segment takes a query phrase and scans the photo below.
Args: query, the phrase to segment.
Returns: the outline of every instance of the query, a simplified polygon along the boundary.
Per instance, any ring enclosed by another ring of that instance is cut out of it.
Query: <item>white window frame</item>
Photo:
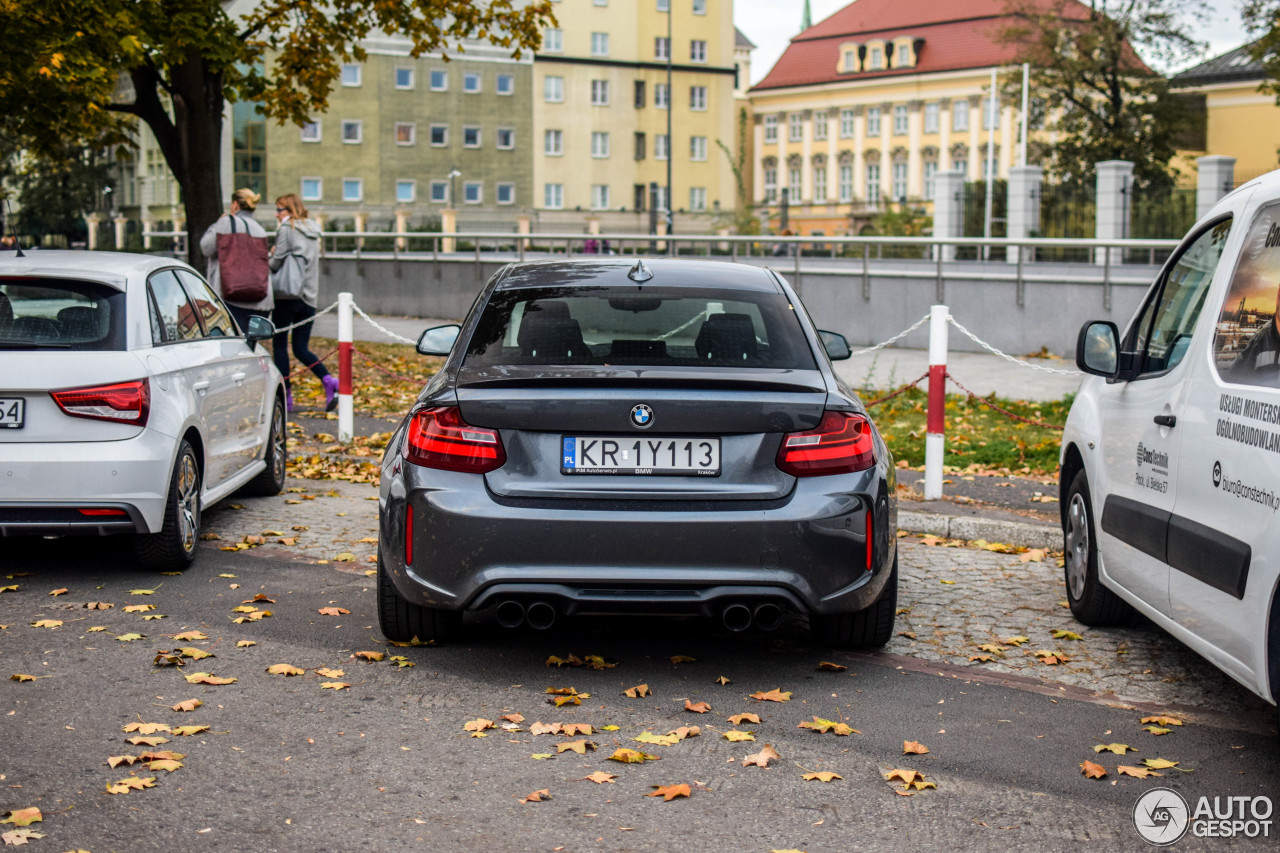
[[[397,204],[415,204],[417,199],[416,194],[417,181],[412,179],[396,180],[395,193]],[[409,199],[401,199],[401,187],[409,187]]]
[[[654,105],[656,109],[664,110],[669,109],[670,99],[670,89],[666,83],[654,83]]]
[[[476,71],[463,71],[463,92],[467,94],[477,94],[482,92],[483,86],[483,77],[482,72]],[[469,88],[469,81],[475,81],[475,88]]]
[[[591,136],[591,156],[595,159],[606,159],[610,157],[610,135],[608,131],[592,131]]]
[[[893,109],[893,135],[907,135],[909,127],[909,114],[907,105],[895,105]]]
[[[470,149],[477,149],[482,147],[483,137],[482,127],[478,125],[463,125],[463,147]],[[475,142],[467,142],[468,133],[473,131],[475,134]]]
[[[776,114],[768,114],[764,116],[763,125],[763,131],[764,143],[769,144],[777,142],[777,118]]]
[[[792,142],[799,142],[803,140],[803,114],[798,112],[793,112],[788,115],[788,140]]]
[[[692,0],[692,13],[696,15],[703,15],[707,14],[707,0]]]
[[[556,75],[547,75],[544,79],[544,101],[548,103],[562,103],[564,100],[564,77]]]
[[[964,180],[968,181],[969,171],[969,160],[966,158],[954,158],[952,161],[952,171],[960,171]]]
[[[707,42],[704,40],[692,39],[690,42],[690,62],[695,63],[707,63]]]
[[[500,127],[496,129],[495,140],[495,147],[500,150],[513,150],[515,147],[515,128],[511,127]],[[508,144],[502,144],[503,134],[507,134],[509,140]]]
[[[941,106],[939,102],[931,102],[925,104],[924,109],[923,128],[923,132],[929,134],[940,132],[940,124]]]
[[[654,134],[654,160],[668,160],[670,146],[669,145],[669,138],[667,134]]]
[[[563,52],[563,30],[558,28],[549,27],[544,29],[543,38],[542,51],[548,53],[559,53]]]
[[[877,163],[870,163],[866,165],[866,198],[868,203],[873,204],[878,204],[881,198],[880,173],[880,165]]]
[[[394,87],[398,90],[413,90],[415,79],[414,69],[401,66],[394,69]],[[408,74],[408,82],[403,84],[400,81],[401,74]]]
[[[405,147],[416,145],[416,122],[395,122],[393,129],[393,138],[397,146]],[[408,132],[408,141],[402,141],[400,138],[400,132],[402,128],[407,128]]]
[[[952,119],[952,132],[965,132],[969,130],[970,122],[970,105],[967,98],[953,100],[951,109]]]
[[[610,186],[607,184],[593,184],[591,187],[591,209],[601,211],[609,209],[610,203]]]
[[[342,180],[342,203],[359,203],[364,201],[364,195],[363,178],[347,178],[345,176]],[[356,198],[352,198],[348,196],[348,185],[354,183],[357,188]]]
[[[547,209],[559,210],[564,208],[564,201],[563,184],[559,183],[546,183],[544,186],[544,208]]]
[[[559,129],[546,129],[544,132],[544,156],[563,156],[563,131]]]
[[[839,165],[838,180],[838,200],[842,203],[853,202],[853,191],[854,185],[853,168],[852,164]]]
[[[495,93],[502,96],[510,96],[514,95],[515,89],[515,80],[513,74],[503,74],[501,73],[496,75],[495,82]],[[507,90],[503,92],[503,81],[507,81]]]
[[[315,119],[300,128],[300,141],[304,143],[320,143],[322,140],[322,119]],[[310,137],[307,134],[308,129],[314,129],[314,135]]]
[[[594,106],[609,106],[610,102],[610,91],[609,80],[593,79],[591,82],[591,104]]]
[[[813,166],[813,201],[819,203],[827,201],[827,170],[826,166]]]
[[[816,141],[823,141],[828,139],[829,113],[825,110],[813,112],[813,139]]]
[[[990,96],[984,96],[982,103],[982,130],[992,130],[999,128],[1001,117],[1001,106],[997,98],[993,100]]]
[[[432,124],[429,128],[429,143],[431,147],[449,147],[449,125],[445,124]],[[436,142],[434,137],[436,129],[442,129],[444,132],[444,137],[442,142]]]
[[[935,191],[936,175],[938,168],[938,162],[934,160],[927,160],[922,163],[923,187],[923,195],[926,200],[933,200],[935,196]]]
[[[855,130],[855,112],[852,108],[841,109],[840,118],[839,136],[846,139],[853,138]]]
[[[910,67],[911,63],[910,45],[903,43],[897,46],[896,54],[895,67],[903,68],[904,67]]]
[[[881,134],[883,118],[881,108],[877,107],[868,107],[866,111],[866,135],[869,137],[877,137]]]
[[[355,145],[362,144],[363,132],[363,121],[359,119],[343,119],[341,122],[341,135],[343,144]],[[347,127],[354,127],[356,133],[354,139],[348,138]]]
[[[655,36],[654,55],[655,60],[666,60],[670,51],[670,42],[668,38],[664,36]]]
[[[789,201],[792,203],[801,203],[803,196],[803,168],[798,166],[788,168],[788,177]]]
[[[904,162],[896,162],[892,164],[891,179],[891,187],[892,201],[896,202],[907,198],[908,188],[908,164]]]
[[[430,192],[429,199],[432,204],[449,204],[449,182],[446,180],[434,180],[430,182]],[[441,191],[437,197],[437,190]]]
[[[358,63],[341,63],[340,79],[342,87],[362,87],[362,65]],[[354,79],[348,80],[348,71],[354,70]]]
[[[495,203],[501,205],[510,205],[515,203],[516,191],[516,184],[513,182],[499,182],[496,184],[495,199]],[[503,189],[509,189],[509,197],[505,200],[502,199]]]
[[[867,56],[866,70],[876,71],[884,69],[884,52],[882,47],[878,46],[873,46],[868,49]]]
[[[707,136],[690,136],[690,160],[697,162],[706,162],[708,154]]]
[[[323,198],[323,178],[318,176],[304,176],[300,178],[299,195],[303,201],[321,201]],[[316,193],[313,195],[308,194],[306,190],[308,183],[314,181],[316,186]]]
[[[609,57],[609,32],[592,32],[590,42],[590,52],[592,57]]]
[[[656,11],[665,13],[670,11],[670,0],[657,0],[656,5]]]
[[[449,74],[447,70],[443,69],[430,69],[429,74],[429,87],[430,91],[442,92],[449,90]],[[436,86],[436,74],[442,75],[443,85]]]
[[[464,204],[483,204],[483,199],[484,195],[483,191],[484,181],[467,181],[463,183],[464,189],[464,197],[463,195]],[[468,197],[471,189],[477,189],[476,198],[473,200]]]
[[[698,212],[705,211],[707,207],[707,192],[705,187],[690,187],[690,196],[689,205],[691,211]]]
[[[764,203],[773,203],[777,201],[777,168],[765,168],[763,171],[764,193]]]
[[[707,86],[690,86],[690,107],[691,111],[705,111],[708,109]]]

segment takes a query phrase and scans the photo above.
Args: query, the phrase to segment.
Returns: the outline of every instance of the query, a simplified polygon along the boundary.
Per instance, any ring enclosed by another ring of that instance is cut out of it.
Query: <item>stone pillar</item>
[[[408,222],[410,211],[406,208],[398,208],[395,212],[395,229],[397,234],[402,235],[406,234],[408,229]],[[397,237],[396,244],[398,250],[403,251],[407,248],[407,240],[403,237]]]
[[[113,218],[115,243],[115,250],[120,251],[125,250],[126,240],[126,228],[128,220],[122,215]]]
[[[1234,188],[1234,169],[1236,158],[1218,155],[1210,155],[1197,158],[1198,171],[1197,192],[1197,218],[1203,217],[1216,203]]]
[[[665,235],[667,232],[667,227],[664,218],[660,217],[657,224],[656,229],[657,235]],[[667,252],[667,245],[666,241],[658,241],[656,245],[658,252],[663,253]]]
[[[532,219],[530,215],[526,214],[520,214],[516,216],[517,233],[523,235],[527,235],[531,233],[531,225]],[[523,242],[523,249],[528,250],[531,242],[526,238]]]
[[[716,235],[723,237],[727,237],[730,233],[730,229],[726,227],[723,227],[716,229]],[[729,243],[725,241],[716,243],[717,250],[724,252],[729,251]]]
[[[457,213],[456,209],[450,207],[441,210],[441,231],[445,234],[455,234],[457,231]],[[452,237],[444,237],[441,242],[441,251],[448,253],[452,253],[456,251],[456,239]]]
[[[355,228],[357,233],[367,231],[368,217],[367,212],[361,211],[354,214]],[[363,237],[356,238],[356,244],[358,248],[363,249],[365,242]]]
[[[152,247],[152,239],[151,234],[155,229],[155,222],[147,217],[142,220],[143,243],[144,249],[149,251]]]
[[[940,170],[935,175],[935,190],[933,236],[939,238],[957,238],[963,236],[963,216],[964,212],[963,195],[966,176],[963,172],[956,170]],[[956,256],[956,245],[940,247],[943,262],[954,261]]]
[[[1007,236],[1011,239],[1026,239],[1039,230],[1040,220],[1040,190],[1043,180],[1043,168],[1039,166],[1019,166],[1010,168],[1007,189]],[[1007,260],[1012,263],[1017,263],[1020,250],[1025,259],[1030,259],[1024,246],[1021,250],[1012,247],[1007,254]]]
[[[101,222],[100,216],[96,213],[91,213],[86,217],[87,227],[87,247],[89,251],[94,251],[97,247],[98,228]]]
[[[600,232],[600,217],[593,215],[586,218],[587,233],[591,235],[598,235]]]
[[[1129,161],[1113,160],[1096,163],[1096,239],[1121,239],[1128,238],[1134,164]],[[1114,266],[1121,264],[1123,249],[1115,248],[1111,250],[1110,263]],[[1096,265],[1105,265],[1107,256],[1102,248],[1095,253]]]

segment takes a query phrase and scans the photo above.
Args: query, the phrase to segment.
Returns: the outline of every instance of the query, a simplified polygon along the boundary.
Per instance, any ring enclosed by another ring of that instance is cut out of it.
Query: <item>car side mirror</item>
[[[1076,362],[1078,369],[1086,373],[1111,378],[1117,377],[1119,370],[1119,333],[1116,325],[1108,321],[1092,321],[1083,326],[1078,337],[1076,349]]]
[[[424,331],[419,338],[416,347],[418,354],[432,356],[448,356],[454,345],[461,331],[461,327],[455,324],[430,328]]]
[[[247,325],[246,336],[247,343],[251,346],[260,341],[271,339],[277,333],[273,322],[268,318],[252,314]]]
[[[819,330],[819,334],[828,357],[833,361],[845,360],[851,357],[851,348],[843,335],[831,331]]]

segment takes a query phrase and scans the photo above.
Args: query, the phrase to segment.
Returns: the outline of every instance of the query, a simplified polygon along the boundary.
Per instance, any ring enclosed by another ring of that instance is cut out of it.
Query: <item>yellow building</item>
[[[557,0],[554,10],[560,26],[545,31],[543,45],[534,57],[534,195],[538,231],[582,230],[585,213],[603,231],[649,232],[650,187],[658,187],[658,208],[663,207],[670,155],[674,231],[708,231],[714,227],[717,212],[734,207],[734,183],[729,163],[715,142],[734,139],[735,33],[730,0]],[[667,81],[667,51],[673,64],[670,92]],[[673,139],[667,140],[667,115],[670,106]],[[668,41],[669,14],[672,39]]]
[[[798,234],[855,234],[890,201],[928,202],[933,194],[933,176],[940,170],[960,170],[972,181],[986,176],[988,145],[993,145],[996,177],[1004,179],[1017,160],[1018,112],[1016,104],[998,103],[989,111],[991,70],[1008,71],[1016,49],[998,38],[1011,23],[1005,0],[858,0],[796,36],[768,75],[749,91],[754,115],[754,202],[767,207],[771,226],[778,229],[782,190],[787,190],[789,227]]]
[[[1258,92],[1258,86],[1268,78],[1261,65],[1250,56],[1250,45],[1245,45],[1180,72],[1169,80],[1173,89],[1194,97],[1194,103],[1204,112],[1203,137],[1182,153],[1180,170],[1194,182],[1195,166],[1191,159],[1203,153],[1236,157],[1235,178],[1237,185],[1280,166],[1276,148],[1280,143],[1280,111],[1274,95]]]

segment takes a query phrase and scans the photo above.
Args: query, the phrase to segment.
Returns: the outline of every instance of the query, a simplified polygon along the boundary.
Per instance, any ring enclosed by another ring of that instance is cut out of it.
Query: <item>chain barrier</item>
[[[929,376],[928,371],[915,380],[902,386],[896,390],[884,396],[872,401],[864,403],[865,407],[869,408],[893,399],[905,393],[909,390],[917,386]]]
[[[849,357],[852,357],[874,352],[892,345],[920,327],[930,319],[930,314],[925,314],[923,317],[911,326],[889,339],[876,345],[852,352]]]
[[[959,331],[988,352],[1014,364],[1049,374],[1080,376],[1079,371],[1051,368],[1031,363],[1007,354],[982,340],[963,326],[949,314],[946,320]]]
[[[351,352],[358,356],[367,364],[377,370],[396,380],[420,385],[425,384],[425,380],[402,375],[380,365],[369,356],[360,350],[353,347]]]
[[[314,321],[314,319],[320,316],[336,309],[339,303],[335,302],[334,303],[313,315],[288,326],[275,328],[276,334],[288,332]]]
[[[295,377],[300,375],[305,372],[310,370],[313,365],[303,365],[283,378],[287,381]],[[338,352],[337,348],[331,350],[323,356],[318,358],[315,363],[320,364],[324,362],[329,358]]]
[[[1030,425],[1062,432],[1066,427],[1040,421],[1033,420],[1013,413],[999,406],[988,399],[977,394],[955,379],[948,371],[945,375],[946,380],[957,386],[968,395],[969,399],[980,403],[988,408],[1013,420]]]
[[[386,335],[396,340],[412,345],[416,345],[417,341],[407,338],[388,329],[373,319],[357,304],[352,301],[352,306],[353,310],[372,326]]]

